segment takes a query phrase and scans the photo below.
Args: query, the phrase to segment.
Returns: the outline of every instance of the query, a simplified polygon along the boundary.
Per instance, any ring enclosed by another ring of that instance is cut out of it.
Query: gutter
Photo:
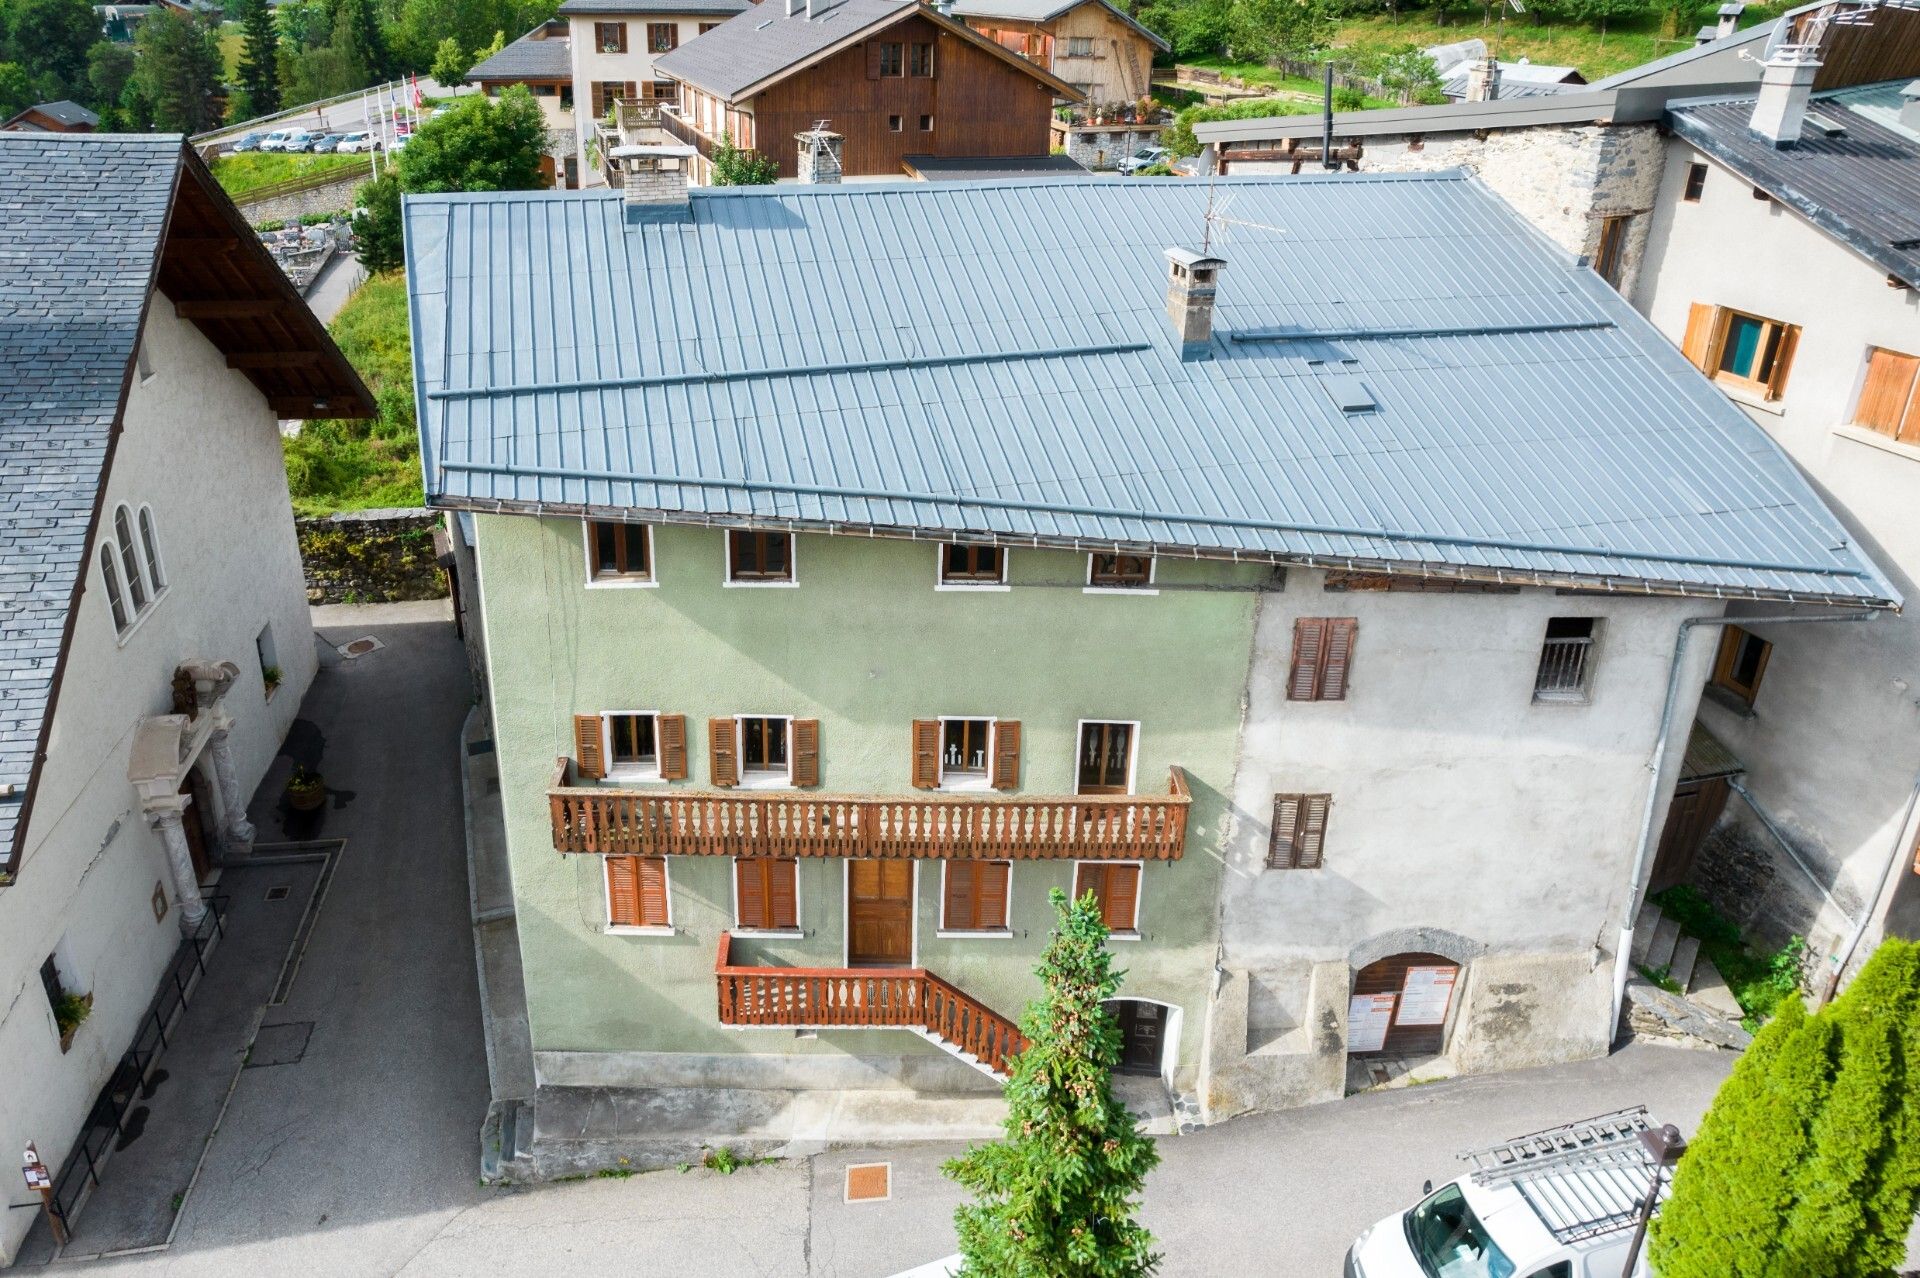
[[[1656,740],[1647,765],[1650,775],[1634,857],[1628,883],[1629,894],[1618,937],[1614,968],[1610,1036],[1616,1032],[1632,964],[1631,954],[1639,914],[1644,903],[1647,869],[1663,769],[1671,736],[1687,642],[1695,627],[1766,626],[1800,623],[1833,623],[1869,621],[1882,614],[1874,609],[1825,614],[1799,614],[1768,616],[1711,616],[1686,618],[1679,623]]]

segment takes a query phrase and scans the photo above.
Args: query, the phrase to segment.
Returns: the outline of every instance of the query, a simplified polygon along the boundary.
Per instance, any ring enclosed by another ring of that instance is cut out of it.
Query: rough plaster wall
[[[100,582],[96,546],[90,546],[83,595],[18,882],[0,891],[0,1074],[15,1083],[0,1094],[0,1140],[16,1151],[30,1138],[56,1169],[67,1154],[83,1117],[128,1044],[180,935],[161,839],[144,822],[125,774],[134,725],[145,714],[171,712],[171,676],[179,662],[200,657],[234,661],[242,671],[225,703],[237,720],[232,739],[242,787],[250,792],[266,771],[316,667],[275,421],[251,384],[157,295],[145,331],[153,379],[133,386],[105,497],[103,524],[118,503],[152,505],[168,589],[122,642],[115,634]],[[64,1057],[38,975],[39,965],[56,947],[77,985],[95,996],[94,1010]],[[268,702],[254,651],[254,634],[271,622],[285,682]],[[34,1216],[23,1211],[0,1216],[0,1260],[11,1254]],[[157,922],[150,902],[156,884],[164,885],[171,906]]]
[[[1912,604],[1920,571],[1920,522],[1913,517],[1920,488],[1920,450],[1849,425],[1870,345],[1920,354],[1920,292],[1887,287],[1884,273],[1777,203],[1753,199],[1748,182],[1712,164],[1699,202],[1682,201],[1686,168],[1703,157],[1678,141],[1671,148],[1635,304],[1676,344],[1682,337],[1692,302],[1724,306],[1802,326],[1783,399],[1769,404],[1729,392],[1752,419],[1803,468],[1849,530]],[[1775,647],[1750,714],[1710,700],[1702,704],[1702,719],[1747,764],[1747,787],[1847,909],[1874,899],[1891,856],[1910,857],[1916,830],[1905,809],[1920,769],[1920,620],[1908,612],[1867,623],[1757,628]],[[1896,876],[1888,928],[1906,936],[1920,935],[1920,877],[1905,872]],[[1802,910],[1813,910],[1816,891],[1782,858],[1778,888],[1803,895]],[[1767,838],[1736,795],[1728,810],[1759,841]]]
[[[1173,591],[1140,597],[1083,594],[1084,554],[1012,549],[1009,592],[937,592],[935,544],[801,535],[796,589],[726,589],[720,530],[656,527],[657,589],[586,589],[579,522],[485,515],[476,519],[496,730],[534,1044],[539,1052],[649,1052],[865,1055],[939,1050],[904,1031],[823,1032],[817,1040],[721,1028],[716,1017],[712,969],[718,932],[733,925],[729,861],[689,856],[670,861],[673,938],[606,934],[603,872],[596,860],[553,851],[545,790],[557,754],[572,754],[571,714],[615,708],[687,714],[692,778],[679,789],[706,786],[708,717],[761,711],[822,719],[822,790],[841,793],[908,794],[910,720],[950,713],[1021,720],[1024,794],[1069,794],[1078,719],[1139,720],[1136,791],[1164,792],[1171,763],[1187,768],[1194,797],[1185,859],[1144,868],[1138,942],[1114,942],[1129,993],[1184,1007],[1179,1077],[1193,1078],[1215,953],[1219,852],[1255,597],[1250,591]],[[1049,888],[1070,888],[1071,862],[1020,862],[1013,868],[1008,939],[938,939],[940,865],[918,863],[918,961],[1006,1015],[1017,1015],[1038,990],[1031,973],[1050,926]],[[800,864],[801,940],[740,940],[735,961],[823,967],[843,964],[844,862],[824,858]],[[1162,562],[1160,584],[1253,584],[1267,578],[1265,567]]]

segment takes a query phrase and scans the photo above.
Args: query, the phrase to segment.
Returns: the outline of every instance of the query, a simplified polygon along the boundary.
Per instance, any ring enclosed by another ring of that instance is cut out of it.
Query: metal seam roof
[[[416,196],[406,206],[423,458],[431,502],[479,508],[627,508],[690,521],[771,520],[899,533],[1151,545],[1177,552],[1385,562],[1431,571],[1517,574],[1736,595],[1895,603],[1898,596],[1774,444],[1591,271],[1576,266],[1472,179],[1446,173],[1221,180],[1231,226],[1210,361],[1182,363],[1164,312],[1164,247],[1198,241],[1209,189],[1189,182],[1030,181],[693,191],[688,220],[627,226],[619,193]],[[1365,380],[1377,410],[1343,413],[1324,385],[1350,375]]]

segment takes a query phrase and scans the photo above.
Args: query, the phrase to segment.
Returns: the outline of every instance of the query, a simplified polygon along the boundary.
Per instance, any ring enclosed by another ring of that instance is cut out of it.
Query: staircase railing
[[[725,1025],[800,1028],[906,1028],[922,1030],[971,1055],[996,1074],[1007,1075],[1011,1058],[1027,1045],[1014,1022],[991,1009],[947,981],[922,968],[777,968],[732,965],[730,932],[721,933],[716,967],[719,1019]]]

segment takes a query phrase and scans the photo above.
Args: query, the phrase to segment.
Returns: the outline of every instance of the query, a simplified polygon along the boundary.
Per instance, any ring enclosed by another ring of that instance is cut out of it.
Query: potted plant
[[[63,1053],[69,1050],[78,1028],[90,1015],[94,997],[90,993],[85,995],[73,994],[63,994],[54,1006],[54,1014],[60,1037],[60,1046]]]
[[[321,775],[301,764],[295,764],[286,786],[286,796],[290,807],[297,811],[314,811],[324,803],[326,791],[324,781]]]
[[[282,681],[282,672],[278,666],[269,665],[262,668],[263,681],[266,693],[270,696]]]

